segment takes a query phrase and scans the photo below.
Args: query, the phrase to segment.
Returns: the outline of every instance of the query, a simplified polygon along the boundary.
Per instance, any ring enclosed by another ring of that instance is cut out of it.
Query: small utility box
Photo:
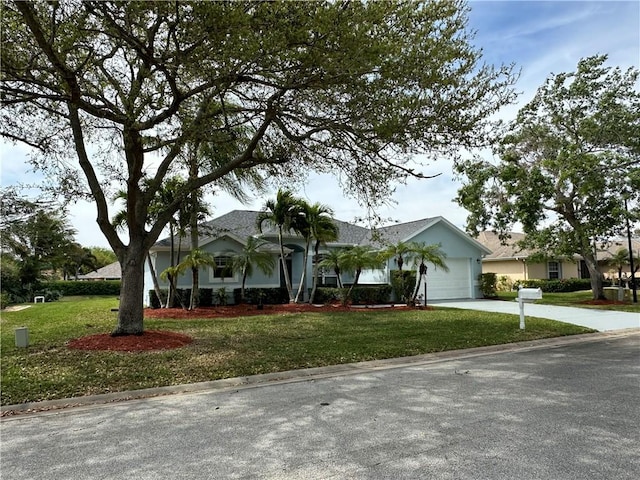
[[[524,304],[529,303],[542,298],[542,290],[539,288],[519,288],[517,301],[518,299],[520,314],[520,329],[523,330],[525,329]]]
[[[15,328],[15,343],[16,347],[22,348],[26,348],[29,344],[28,328],[26,327]]]

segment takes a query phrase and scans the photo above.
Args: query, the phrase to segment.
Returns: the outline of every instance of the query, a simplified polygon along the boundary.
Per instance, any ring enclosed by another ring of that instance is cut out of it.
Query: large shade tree
[[[626,218],[637,218],[640,192],[640,93],[637,88],[640,71],[634,68],[624,70],[606,66],[606,56],[593,56],[580,61],[575,72],[551,75],[529,103],[521,109],[497,149],[498,161],[474,160],[459,163],[457,169],[465,184],[459,191],[458,202],[469,211],[468,228],[472,233],[490,227],[505,238],[516,222],[520,222],[526,236],[523,245],[551,257],[581,255],[589,272],[594,299],[603,297],[603,273],[598,269],[596,251],[599,240],[623,233]],[[625,208],[625,198],[630,206]]]
[[[435,157],[484,143],[490,116],[512,99],[512,68],[485,66],[467,28],[467,7],[462,0],[333,2],[116,2],[109,1],[3,2],[0,135],[33,146],[35,166],[59,180],[66,196],[83,195],[95,201],[98,225],[122,264],[122,288],[117,326],[112,334],[140,334],[143,330],[143,272],[146,253],[191,191],[225,178],[232,171],[261,167],[267,175],[289,176],[309,169],[340,174],[346,189],[369,207],[386,199],[395,181],[423,173],[407,161],[419,152]],[[183,194],[176,197],[149,223],[149,207],[185,145],[213,132],[201,126],[214,126],[217,142],[237,143],[238,151],[216,167],[189,177]],[[127,237],[122,240],[110,222],[109,188],[125,188]]]

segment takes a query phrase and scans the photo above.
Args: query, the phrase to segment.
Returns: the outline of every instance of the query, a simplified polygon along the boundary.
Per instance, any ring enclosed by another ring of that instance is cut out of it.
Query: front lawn
[[[543,299],[534,301],[534,303],[551,305],[610,310],[632,312],[636,312],[640,313],[640,303],[617,303],[595,304],[584,303],[594,300],[591,290],[571,292],[564,293],[543,292]],[[502,300],[506,300],[513,301],[517,296],[517,292],[514,291],[510,292],[498,292],[498,297]]]
[[[188,346],[174,350],[133,353],[71,350],[65,345],[70,339],[112,331],[116,315],[109,310],[118,306],[115,298],[94,297],[90,298],[67,298],[55,303],[36,304],[18,312],[1,312],[1,345],[2,405],[206,381],[224,378],[411,355],[591,332],[586,328],[543,319],[527,318],[527,329],[520,332],[518,316],[451,309],[422,310],[362,309],[351,312],[328,312],[281,314],[221,319],[165,320],[145,320],[145,329],[174,331],[192,336],[195,341]],[[30,347],[15,348],[14,329],[23,326],[29,329]]]

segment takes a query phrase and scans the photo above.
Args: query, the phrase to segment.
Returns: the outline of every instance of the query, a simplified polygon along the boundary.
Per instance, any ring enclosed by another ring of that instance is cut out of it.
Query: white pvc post
[[[524,307],[524,303],[523,299],[519,298],[518,303],[519,303],[520,323],[520,329],[523,330],[525,329],[525,324]]]
[[[27,327],[21,327],[15,329],[15,343],[16,347],[24,348],[28,347],[29,342],[28,329]]]

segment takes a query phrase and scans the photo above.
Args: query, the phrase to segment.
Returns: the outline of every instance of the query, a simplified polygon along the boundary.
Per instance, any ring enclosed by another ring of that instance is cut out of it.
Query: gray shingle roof
[[[98,269],[85,275],[79,275],[78,278],[80,280],[91,280],[114,279],[121,279],[121,266],[119,262],[115,262],[113,263]]]
[[[533,251],[521,248],[516,243],[524,239],[525,235],[521,233],[510,232],[511,238],[506,241],[506,245],[501,243],[501,241],[496,233],[489,231],[483,231],[478,234],[477,241],[492,251],[492,253],[488,255],[483,259],[488,260],[503,260],[519,258],[526,258],[534,253]]]
[[[417,232],[422,230],[428,225],[435,221],[439,217],[432,217],[419,220],[391,225],[377,228],[376,232],[379,236],[379,240],[373,242],[373,244],[395,244],[406,240]]]
[[[242,240],[244,240],[250,236],[258,234],[257,219],[260,212],[244,210],[235,210],[230,212],[205,223],[200,227],[200,245],[213,238],[217,238],[226,234],[230,234]],[[336,243],[341,244],[360,244],[370,233],[369,229],[338,220],[334,220],[339,229],[339,237]],[[276,230],[267,224],[263,224],[263,234],[270,235],[276,235]],[[168,237],[157,242],[154,247],[166,247],[170,246],[170,238]]]
[[[337,241],[330,243],[340,245],[370,245],[376,248],[388,244],[394,244],[409,238],[442,217],[432,217],[409,222],[380,227],[374,230],[339,220],[333,219],[339,229],[339,237]],[[238,238],[243,241],[247,238],[258,233],[256,221],[260,212],[244,210],[234,210],[203,224],[201,231],[200,244],[204,244],[208,240],[229,234]],[[265,224],[263,228],[263,234],[270,237],[276,234],[275,228]],[[155,247],[168,247],[170,243],[169,237],[156,242]]]

